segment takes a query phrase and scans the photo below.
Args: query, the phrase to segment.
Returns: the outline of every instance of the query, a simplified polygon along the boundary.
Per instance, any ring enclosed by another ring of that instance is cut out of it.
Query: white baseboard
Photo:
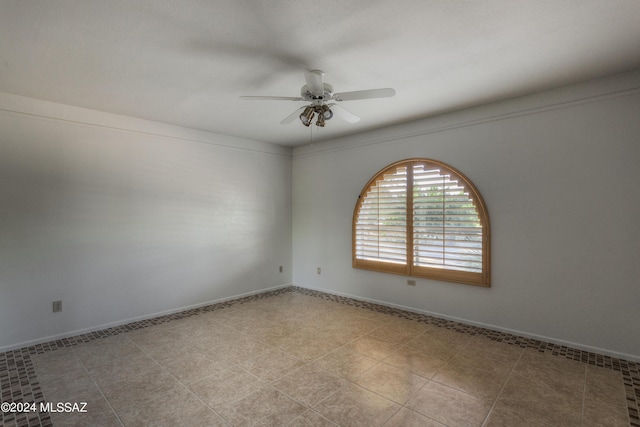
[[[79,329],[63,333],[22,342],[6,346],[0,347],[0,353],[23,348],[52,341],[80,335],[130,323],[176,313],[210,305],[237,299],[253,295],[260,294],[293,286],[289,282],[288,284],[280,285],[255,291],[244,293],[200,303],[142,316],[104,324],[93,326],[89,328]]]
[[[640,355],[635,355],[617,352],[606,349],[584,345],[579,343],[561,340],[552,337],[548,337],[511,329],[498,326],[456,317],[434,312],[373,299],[330,290],[311,287],[294,284],[294,286],[306,289],[325,293],[349,298],[360,301],[372,303],[388,307],[395,308],[410,312],[432,316],[438,318],[454,321],[465,324],[470,325],[523,337],[586,351],[634,362],[640,362]]]

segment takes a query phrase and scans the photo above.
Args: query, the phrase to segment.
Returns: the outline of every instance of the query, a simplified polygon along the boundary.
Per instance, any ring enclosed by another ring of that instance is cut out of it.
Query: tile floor
[[[637,402],[640,398],[640,381],[637,363],[621,360],[335,296],[293,287],[286,289],[6,353],[0,354],[0,378],[3,402],[87,402],[86,413],[50,413],[2,414],[5,426],[230,426],[619,426],[639,426]]]

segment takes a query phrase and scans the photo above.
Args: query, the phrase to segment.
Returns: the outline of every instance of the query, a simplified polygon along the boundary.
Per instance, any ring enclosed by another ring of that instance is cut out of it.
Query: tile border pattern
[[[543,353],[621,372],[626,392],[629,419],[631,427],[640,427],[640,364],[634,362],[502,332],[373,303],[295,286],[288,287],[183,311],[176,313],[138,321],[101,330],[0,353],[0,402],[34,402],[38,405],[45,400],[30,355],[40,354],[96,340],[217,310],[290,292],[294,292],[338,303],[369,310],[444,328],[471,335],[483,336],[492,340],[524,348],[534,349]],[[33,412],[27,413],[7,413],[1,412],[0,417],[1,425],[25,427],[49,427],[54,426],[48,413]]]

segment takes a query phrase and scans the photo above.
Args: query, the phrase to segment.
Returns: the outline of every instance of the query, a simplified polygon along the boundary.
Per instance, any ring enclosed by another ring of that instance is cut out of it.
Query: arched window
[[[418,158],[404,160],[390,165],[379,172],[369,181],[360,194],[353,214],[353,267],[384,272],[490,287],[490,234],[488,213],[481,195],[472,182],[457,170],[439,161]]]

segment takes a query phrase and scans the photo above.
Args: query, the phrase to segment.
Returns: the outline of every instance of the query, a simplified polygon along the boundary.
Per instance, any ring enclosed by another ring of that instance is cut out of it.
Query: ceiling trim
[[[137,118],[62,104],[11,94],[0,92],[0,112],[9,115],[16,115],[46,120],[64,122],[69,125],[87,126],[126,132],[155,137],[210,145],[222,148],[260,153],[290,158],[292,154],[292,148],[260,141],[188,128]]]
[[[602,102],[618,98],[640,94],[640,70],[623,73],[514,98],[454,111],[376,130],[338,138],[320,143],[294,147],[293,158],[297,159],[320,154],[356,149],[456,129],[504,120],[511,118],[532,115],[554,110],[570,108],[581,105]],[[417,131],[402,131],[408,127],[419,127]],[[481,114],[488,109],[494,109],[488,114]]]

